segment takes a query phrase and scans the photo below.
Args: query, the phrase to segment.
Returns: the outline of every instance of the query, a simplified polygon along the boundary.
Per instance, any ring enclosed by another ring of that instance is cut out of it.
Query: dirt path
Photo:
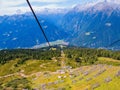
[[[0,76],[0,80],[2,78],[12,77],[11,76],[19,75],[21,73],[15,73],[7,75],[3,76]]]

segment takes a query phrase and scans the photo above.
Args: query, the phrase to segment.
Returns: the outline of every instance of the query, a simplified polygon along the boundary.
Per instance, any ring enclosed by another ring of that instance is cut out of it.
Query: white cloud
[[[1,5],[0,6],[1,7],[11,7],[16,6],[22,4],[26,4],[27,6],[27,4],[26,0],[11,0],[7,1],[3,0],[0,0]],[[34,2],[39,3],[43,3],[41,2],[48,3],[54,3],[63,2],[67,0],[29,0],[31,4],[32,3]]]
[[[55,2],[53,3],[58,2],[63,2],[68,0],[28,0],[31,2],[46,2],[48,3]]]
[[[17,1],[13,0],[5,1],[6,0],[1,0],[1,2],[0,3],[1,3],[0,7],[4,7],[4,8],[16,6],[25,2],[24,0]]]
[[[32,5],[33,3],[34,9],[39,8],[37,9],[44,8],[60,8],[71,7],[76,5],[80,3],[82,3],[89,2],[84,5],[84,6],[89,7],[92,5],[97,4],[95,3],[106,1],[104,0],[89,0],[91,1],[84,0],[86,1],[82,0],[72,0],[74,1],[70,0],[29,0]],[[15,11],[18,10],[18,9],[22,11],[23,12],[29,11],[29,8],[27,4],[26,0],[0,0],[0,15],[8,14],[12,14],[17,12]],[[109,2],[120,4],[120,0],[106,0]],[[37,4],[39,3],[43,4],[41,3],[47,3],[47,4],[40,6]],[[72,4],[73,2],[73,6]],[[61,5],[62,4],[64,5]]]
[[[6,1],[4,0],[0,0],[0,5],[1,3],[0,8],[0,15],[5,15],[5,14],[9,15],[14,14],[19,10],[21,10],[22,13],[29,11],[30,11],[30,10],[27,4],[26,0],[15,0],[17,1],[13,0]],[[45,8],[63,8],[65,7],[61,7],[54,3],[60,2],[67,1],[65,0],[29,0],[31,4],[34,2],[37,3],[43,2],[47,3],[51,3],[43,6],[41,6],[33,5],[33,7],[35,10],[39,10]]]
[[[0,15],[5,15],[6,14],[6,15],[11,15],[17,13],[18,8],[19,10],[23,10],[21,12],[30,11],[29,8],[26,7],[14,7],[14,8],[10,7],[9,8],[4,8],[0,10]],[[24,11],[23,11],[24,10]]]

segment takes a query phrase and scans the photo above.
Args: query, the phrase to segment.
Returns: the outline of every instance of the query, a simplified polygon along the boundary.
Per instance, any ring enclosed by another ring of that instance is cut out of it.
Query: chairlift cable
[[[42,27],[34,11],[29,1],[30,0],[26,0],[28,5],[30,8],[33,14],[35,19],[38,24],[38,25],[44,36],[49,46],[50,47],[51,47],[50,43]]]
[[[120,38],[119,40],[113,42],[109,45],[106,47],[109,47],[119,42],[120,42]]]
[[[30,8],[33,14],[35,19],[39,26],[39,27],[43,34],[49,46],[50,47],[51,47],[50,43],[42,27],[34,11],[29,1],[30,0],[26,0],[28,5]],[[109,47],[115,44],[120,41],[120,40],[118,40],[114,42],[107,46],[108,47]]]

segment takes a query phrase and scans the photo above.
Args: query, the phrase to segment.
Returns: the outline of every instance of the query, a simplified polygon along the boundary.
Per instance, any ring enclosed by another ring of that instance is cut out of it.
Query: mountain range
[[[52,13],[56,10],[47,10],[46,14],[45,11],[41,12],[37,12],[38,19],[42,26],[50,42],[53,42],[58,40],[62,40],[65,42],[69,42],[69,45],[86,47],[93,48],[105,48],[120,49],[120,5],[118,4],[106,2],[103,2],[94,4],[87,5],[83,5],[85,6],[79,4],[77,5],[73,8],[69,10],[60,10],[58,9],[59,12]],[[17,14],[9,16],[8,15],[0,16],[0,33],[1,31],[0,40],[0,49],[2,49],[9,48],[7,49],[16,48],[28,48],[36,46],[46,42],[43,35],[38,26],[33,16],[30,12],[26,12],[28,13],[21,14]],[[116,42],[116,43],[111,45],[112,42]]]
[[[118,40],[120,40],[120,6],[116,4],[107,2],[101,2],[103,3],[98,3],[92,6],[87,7],[83,8],[83,6],[78,5],[75,7],[65,15],[62,21],[61,26],[62,26],[64,30],[71,32],[71,34],[67,39],[68,42],[69,40],[71,45],[72,44],[76,46],[92,47],[95,48],[105,48],[109,46],[112,43]],[[120,42],[118,42],[113,45],[108,48],[119,48],[120,48]]]
[[[25,13],[25,14],[8,16],[1,16],[0,19],[0,33],[1,31],[0,40],[0,47],[1,49],[6,48],[10,49],[15,48],[27,48],[32,47],[32,46],[41,44],[46,42],[46,41],[33,16],[31,13]],[[62,17],[62,13],[58,15],[59,14],[49,14],[51,13],[47,14],[37,13],[37,15],[46,35],[47,36],[49,41],[53,41],[60,40],[64,39],[67,35],[67,33],[63,32],[64,30],[56,25],[55,22],[56,21],[58,21],[57,18],[61,18]],[[65,36],[64,38],[62,37]]]

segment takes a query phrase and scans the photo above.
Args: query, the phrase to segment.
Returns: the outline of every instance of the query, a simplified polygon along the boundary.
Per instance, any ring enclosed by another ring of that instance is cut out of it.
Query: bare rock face
[[[116,74],[117,78],[118,77],[120,76],[120,69]]]
[[[96,83],[91,86],[92,90],[93,90],[101,85],[98,83]]]
[[[90,73],[87,71],[86,71],[82,74],[85,76],[86,76]]]
[[[87,78],[86,81],[88,81],[92,80],[92,78]]]
[[[106,71],[106,69],[102,69],[104,70],[101,70],[96,74],[93,76],[96,77],[100,75]]]
[[[46,88],[46,84],[42,84],[41,87],[42,90],[45,90]]]
[[[108,77],[103,80],[107,83],[108,83],[113,80],[112,79],[111,77]]]

